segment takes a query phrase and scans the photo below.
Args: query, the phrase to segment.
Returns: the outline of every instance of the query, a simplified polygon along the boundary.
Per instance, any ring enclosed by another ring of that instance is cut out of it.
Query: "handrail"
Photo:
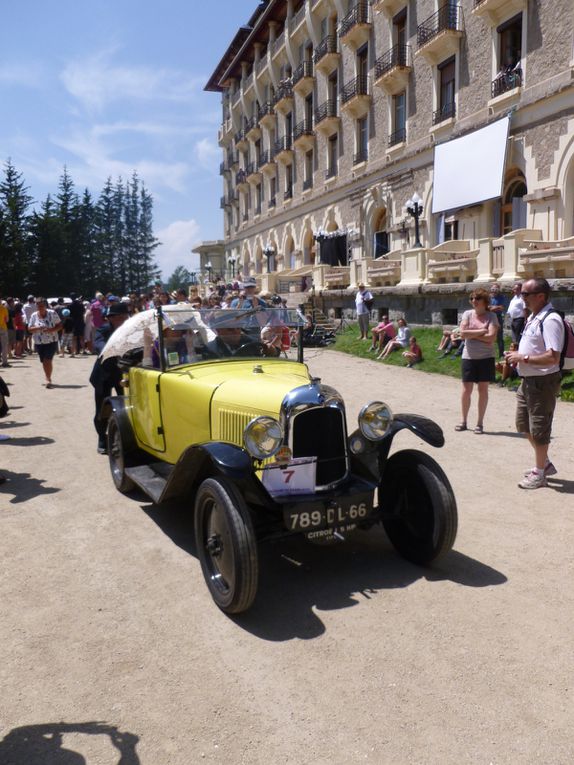
[[[367,2],[358,2],[356,6],[345,16],[341,22],[339,29],[339,36],[342,37],[346,35],[355,25],[362,23],[369,23],[369,7]]]
[[[456,31],[462,31],[461,20],[462,16],[460,6],[448,4],[444,6],[418,26],[417,31],[417,42],[419,47],[423,46],[435,37],[440,33],[447,30]]]
[[[314,112],[314,120],[316,125],[325,119],[329,117],[338,117],[337,104],[336,99],[329,99],[316,108]]]
[[[302,79],[306,77],[313,77],[313,65],[312,61],[304,61],[297,67],[293,73],[292,78],[292,84],[294,85]]]
[[[315,50],[313,58],[315,63],[317,63],[329,53],[338,53],[338,41],[336,35],[327,35],[319,44]]]
[[[375,76],[377,79],[385,74],[394,68],[399,66],[406,67],[410,65],[410,45],[406,44],[397,44],[392,48],[376,60],[375,65]]]
[[[342,103],[345,103],[354,97],[361,95],[369,95],[368,88],[368,75],[359,75],[351,81],[343,86],[341,93],[341,99]]]

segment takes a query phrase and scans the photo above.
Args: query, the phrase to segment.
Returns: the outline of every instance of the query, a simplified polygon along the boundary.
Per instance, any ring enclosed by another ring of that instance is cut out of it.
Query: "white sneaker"
[[[544,468],[544,477],[552,476],[557,474],[557,470],[551,461],[548,461]],[[532,468],[524,472],[525,477],[529,475],[533,470]]]
[[[548,486],[546,478],[544,474],[539,474],[533,471],[532,471],[519,482],[518,487],[525,489],[536,489]]]

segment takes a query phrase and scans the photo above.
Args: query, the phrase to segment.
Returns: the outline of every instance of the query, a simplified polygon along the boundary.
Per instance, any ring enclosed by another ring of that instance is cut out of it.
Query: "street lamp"
[[[192,285],[195,285],[196,283],[196,272],[192,271],[191,273],[190,271],[190,281]]]
[[[264,248],[263,253],[267,260],[267,273],[270,273],[270,263],[271,257],[275,254],[275,250],[274,246],[269,242]]]
[[[233,280],[235,277],[235,268],[236,260],[237,260],[236,256],[233,255],[229,257],[228,262],[231,267],[232,274],[231,275]]]
[[[406,202],[406,209],[409,215],[413,216],[415,223],[415,239],[414,248],[422,248],[422,244],[420,240],[419,219],[423,211],[422,200],[415,191],[411,198]]]
[[[211,282],[211,279],[212,265],[210,261],[208,261],[205,263],[205,267],[208,273],[208,281]]]

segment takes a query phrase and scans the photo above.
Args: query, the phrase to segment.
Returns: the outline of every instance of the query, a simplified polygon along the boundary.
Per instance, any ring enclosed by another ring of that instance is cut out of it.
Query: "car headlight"
[[[262,416],[251,421],[247,426],[244,432],[244,441],[245,447],[251,456],[259,460],[267,459],[273,456],[279,449],[283,440],[283,430],[279,422],[272,417]]]
[[[382,402],[377,401],[369,403],[363,407],[359,415],[358,421],[360,429],[363,434],[367,439],[375,441],[382,439],[385,435],[392,421],[393,417],[390,407]]]

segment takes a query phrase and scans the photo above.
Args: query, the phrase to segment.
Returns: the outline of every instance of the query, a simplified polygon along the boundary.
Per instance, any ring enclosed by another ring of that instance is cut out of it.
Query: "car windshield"
[[[144,347],[144,365],[159,368],[162,351],[164,360],[164,368],[170,368],[184,364],[221,359],[277,357],[285,356],[295,339],[299,327],[304,325],[305,319],[298,310],[286,308],[223,309],[219,308],[193,310],[182,304],[162,307],[161,314],[157,313],[157,327],[152,338],[151,329]]]

